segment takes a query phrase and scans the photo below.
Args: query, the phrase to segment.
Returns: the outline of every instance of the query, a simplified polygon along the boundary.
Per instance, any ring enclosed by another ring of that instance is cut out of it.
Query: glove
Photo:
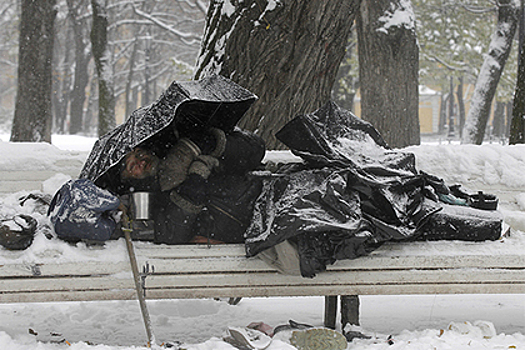
[[[221,157],[224,153],[226,146],[226,136],[223,130],[222,130],[218,128],[211,128],[210,132],[213,136],[215,139],[215,148],[209,154],[217,158]]]
[[[165,191],[170,190],[180,185],[186,178],[188,169],[192,163],[201,153],[199,147],[190,140],[186,138],[182,138],[173,148],[167,156],[160,162],[158,175],[161,191]]]
[[[213,169],[219,165],[219,160],[211,155],[202,155],[197,157],[197,159],[192,162],[188,170],[188,175],[194,174],[198,175],[204,179],[208,179]]]

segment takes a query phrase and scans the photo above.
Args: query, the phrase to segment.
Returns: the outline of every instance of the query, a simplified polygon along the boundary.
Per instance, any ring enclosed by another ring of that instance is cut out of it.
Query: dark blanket
[[[286,125],[276,136],[291,149],[293,153],[301,157],[306,163],[284,166],[264,180],[262,192],[255,204],[254,216],[246,234],[246,250],[248,256],[252,256],[285,240],[292,240],[298,247],[301,263],[301,274],[306,277],[312,277],[338,259],[353,259],[369,253],[386,241],[408,241],[418,239],[458,239],[475,241],[500,238],[502,217],[498,212],[475,209],[465,206],[457,210],[452,206],[443,204],[440,198],[455,199],[442,179],[417,171],[414,154],[391,150],[374,127],[331,102],[312,114],[299,116]],[[468,201],[457,201],[464,204]]]

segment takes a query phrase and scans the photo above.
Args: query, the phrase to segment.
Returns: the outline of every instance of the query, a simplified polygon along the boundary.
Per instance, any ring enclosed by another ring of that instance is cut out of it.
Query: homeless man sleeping
[[[311,114],[298,116],[277,133],[276,137],[288,146],[294,154],[302,158],[302,162],[273,166],[270,172],[261,163],[265,154],[264,142],[254,134],[237,128],[229,132],[212,128],[202,129],[186,134],[160,157],[153,149],[137,148],[125,156],[120,165],[119,186],[104,188],[123,198],[131,191],[147,191],[155,193],[153,203],[154,242],[169,244],[200,243],[245,243],[247,256],[260,256],[282,272],[311,277],[339,259],[353,259],[369,253],[387,241],[436,240],[442,239],[475,241],[495,240],[501,237],[503,216],[496,210],[497,200],[493,195],[468,194],[458,186],[447,186],[440,178],[416,170],[414,154],[390,149],[374,127],[331,102]],[[51,213],[52,222],[58,221]]]

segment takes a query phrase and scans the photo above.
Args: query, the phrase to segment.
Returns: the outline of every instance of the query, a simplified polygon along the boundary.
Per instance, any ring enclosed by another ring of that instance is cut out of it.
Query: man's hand
[[[193,174],[199,175],[204,179],[208,179],[211,173],[214,168],[219,166],[219,160],[213,156],[209,155],[200,155],[192,162],[188,170],[188,175]]]

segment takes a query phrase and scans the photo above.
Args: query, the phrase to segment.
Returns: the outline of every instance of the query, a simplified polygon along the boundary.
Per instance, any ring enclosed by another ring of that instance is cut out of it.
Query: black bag
[[[55,195],[51,203],[48,211],[48,215],[58,237],[68,241],[93,240],[100,241],[104,241],[109,239],[116,227],[116,222],[112,214],[116,211],[120,204],[120,199],[108,191],[97,187],[92,181],[85,179],[78,180],[70,180],[59,189]]]
[[[32,244],[36,230],[37,226],[37,221],[33,217],[26,215],[20,214],[13,218],[14,223],[20,227],[20,230],[11,228],[5,224],[0,226],[0,245],[7,249],[12,250],[23,250],[27,248]]]

